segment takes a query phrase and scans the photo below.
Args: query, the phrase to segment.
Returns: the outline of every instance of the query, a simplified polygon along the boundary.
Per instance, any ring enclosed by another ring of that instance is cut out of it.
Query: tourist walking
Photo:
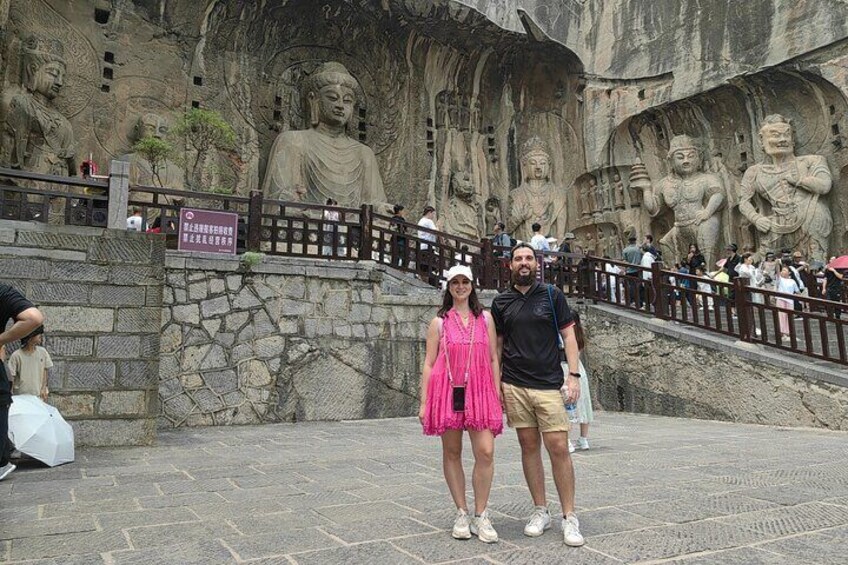
[[[584,364],[585,354],[585,336],[579,315],[576,311],[572,311],[574,322],[574,332],[580,354],[579,366],[580,380],[580,395],[575,404],[576,421],[579,425],[579,436],[576,449],[583,450],[587,450],[590,448],[588,439],[589,433],[589,426],[594,420],[587,369]],[[569,439],[569,451],[572,452],[575,450],[573,443]]]
[[[823,293],[826,300],[837,302],[842,302],[843,287],[845,274],[832,266],[828,265],[825,271],[825,281],[823,287]],[[841,318],[842,309],[831,306],[829,309],[837,319]],[[833,257],[830,261],[832,262],[836,259]]]
[[[441,435],[444,476],[457,510],[451,536],[457,539],[468,539],[473,534],[486,543],[498,542],[498,536],[492,524],[487,505],[494,472],[494,437],[503,432],[503,415],[500,396],[500,371],[495,328],[491,315],[483,310],[474,289],[471,268],[459,264],[447,272],[447,288],[444,293],[442,305],[429,325],[426,341],[426,352],[421,381],[421,400],[419,415],[425,435]],[[469,433],[475,462],[472,477],[474,496],[474,516],[469,516],[466,498],[465,476],[462,464],[463,430]]]
[[[436,263],[435,248],[430,244],[435,244],[437,238],[436,234],[429,231],[418,230],[419,243],[417,257],[417,267],[421,280],[433,284],[437,281],[434,277],[434,270]],[[427,205],[424,209],[421,217],[417,225],[426,229],[436,231],[437,227],[434,220],[436,213],[434,206]]]
[[[340,214],[338,210],[324,209],[323,214],[324,223],[323,228],[324,232],[323,237],[322,255],[327,256],[333,255],[334,247],[340,243],[339,238],[339,227],[338,223],[340,218]],[[325,206],[338,206],[338,202],[332,198],[327,198]],[[339,255],[344,255],[344,248],[339,247]]]
[[[402,204],[395,204],[393,207],[393,215],[391,219],[392,228],[397,232],[392,235],[392,265],[404,269],[408,268],[408,255],[407,248],[405,208]]]
[[[40,326],[33,332],[21,339],[21,348],[12,353],[7,364],[10,379],[12,383],[12,395],[19,395],[26,394],[37,396],[46,403],[49,394],[48,383],[48,371],[53,365],[51,357],[47,350],[41,346],[44,328]]]
[[[623,256],[623,260],[634,266],[625,268],[625,272],[627,279],[627,288],[629,296],[627,296],[627,304],[633,304],[638,303],[639,290],[642,285],[638,280],[640,271],[638,267],[641,263],[643,255],[641,247],[636,244],[637,239],[635,235],[631,235],[628,239],[628,244],[622,252]]]
[[[779,312],[779,329],[781,334],[784,339],[790,339],[789,315],[785,310],[793,310],[795,301],[781,296],[776,299],[776,306],[781,309]],[[792,274],[788,265],[784,265],[777,280],[776,291],[785,295],[794,295],[800,292],[798,285]]]
[[[554,286],[540,283],[534,278],[538,267],[534,249],[524,242],[513,247],[510,265],[512,286],[494,298],[492,309],[498,336],[498,347],[501,352],[503,400],[509,426],[515,428],[521,448],[524,474],[534,505],[533,513],[524,529],[525,536],[539,537],[552,524],[545,491],[545,476],[540,447],[545,445],[551,461],[553,475],[564,516],[562,523],[564,540],[567,545],[579,546],[585,543],[579,529],[579,521],[574,513],[575,483],[574,471],[568,447],[569,423],[564,402],[578,402],[580,395],[579,351],[575,336],[573,316],[563,293]],[[564,349],[568,367],[561,360]]]
[[[10,319],[14,320],[14,324],[8,329],[0,334],[0,480],[6,478],[16,467],[10,463],[9,456],[11,451],[8,439],[8,414],[12,400],[10,383],[7,377],[5,366],[6,357],[5,352],[5,345],[30,334],[43,323],[43,314],[18,291],[9,285],[0,283],[0,329],[6,328],[7,324]]]

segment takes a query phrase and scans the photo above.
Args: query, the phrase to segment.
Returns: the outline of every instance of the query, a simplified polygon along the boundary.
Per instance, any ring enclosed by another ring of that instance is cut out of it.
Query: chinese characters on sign
[[[178,246],[179,251],[196,251],[214,253],[236,254],[238,215],[234,213],[182,208],[180,212],[180,222]]]

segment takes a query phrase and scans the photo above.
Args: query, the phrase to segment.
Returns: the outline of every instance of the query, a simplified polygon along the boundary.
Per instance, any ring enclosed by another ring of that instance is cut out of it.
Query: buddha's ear
[[[309,122],[311,127],[315,127],[319,124],[320,120],[320,113],[318,101],[319,98],[317,94],[314,90],[310,90],[307,95],[307,99],[309,108]]]

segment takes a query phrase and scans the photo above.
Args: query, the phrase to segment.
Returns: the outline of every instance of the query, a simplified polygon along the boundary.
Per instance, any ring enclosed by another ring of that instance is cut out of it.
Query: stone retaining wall
[[[848,379],[844,371],[831,364],[819,364],[774,349],[734,343],[724,338],[681,325],[653,321],[634,314],[593,305],[582,314],[587,330],[587,356],[595,404],[605,409],[673,416],[786,426],[809,426],[848,431]]]
[[[288,258],[268,258],[249,273],[241,273],[239,260],[205,255],[168,254],[162,326],[160,372],[161,426],[219,425],[308,420],[331,420],[409,416],[417,411],[420,369],[424,353],[423,336],[441,295],[413,278],[388,273],[384,267],[368,262],[333,262]],[[402,288],[404,296],[392,294]]]
[[[36,223],[4,221],[0,227],[0,259],[2,280],[19,289],[42,310],[45,316],[46,337],[45,344],[56,365],[49,372],[50,401],[73,424],[78,445],[115,445],[148,444],[155,440],[158,376],[159,329],[163,283],[164,238],[126,231],[64,226],[48,226]]]

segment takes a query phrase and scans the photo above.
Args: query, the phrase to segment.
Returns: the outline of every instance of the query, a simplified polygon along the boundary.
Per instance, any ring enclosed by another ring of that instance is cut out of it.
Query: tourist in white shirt
[[[776,286],[775,290],[780,293],[791,295],[798,294],[800,290],[798,285],[793,277],[789,266],[784,265],[776,282]],[[779,322],[780,332],[784,339],[790,339],[789,320],[786,310],[793,310],[795,300],[779,297],[776,301],[777,306],[782,309],[779,313]]]
[[[126,221],[126,230],[131,231],[141,232],[143,225],[144,221],[142,215],[142,210],[139,208],[133,208],[133,215],[129,216]]]
[[[436,234],[427,231],[419,230],[418,235],[419,239],[422,240],[419,244],[418,269],[421,280],[428,281],[431,277],[435,264],[434,249],[431,250],[430,244],[436,242]],[[422,217],[416,225],[431,230],[436,230],[437,228],[434,220],[435,216],[435,208],[429,205],[424,208]]]
[[[533,234],[531,239],[530,244],[536,251],[550,251],[550,247],[547,239],[541,232],[542,226],[538,223],[534,223],[531,227]]]

